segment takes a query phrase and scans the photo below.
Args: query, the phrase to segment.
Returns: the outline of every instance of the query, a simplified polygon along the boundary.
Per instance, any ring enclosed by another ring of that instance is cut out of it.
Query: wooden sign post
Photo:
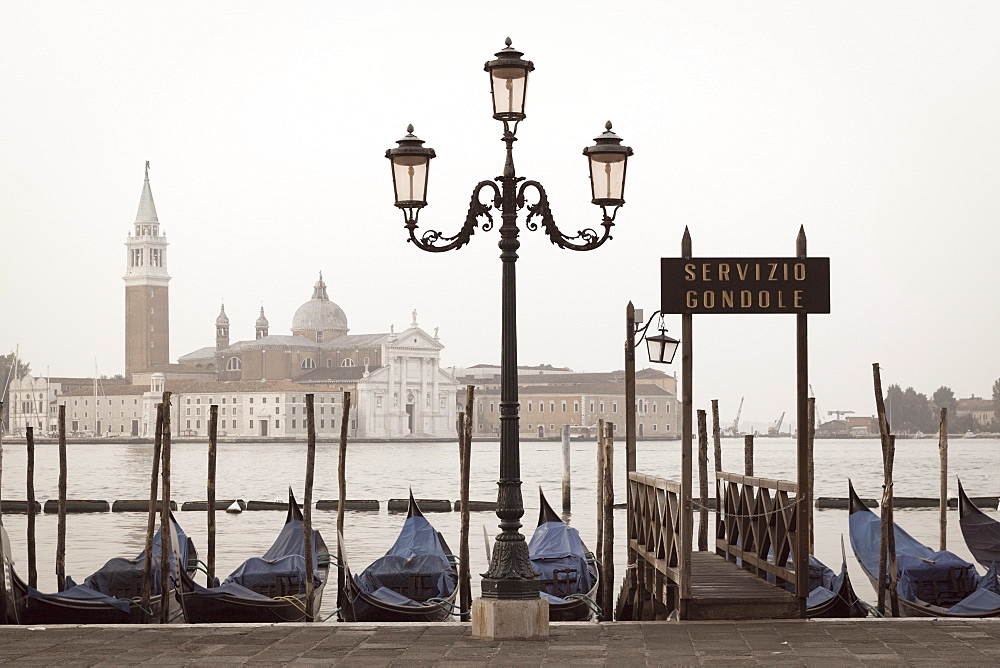
[[[807,314],[830,313],[830,258],[807,257],[805,229],[800,226],[794,257],[743,258],[693,257],[690,232],[686,227],[681,244],[681,258],[661,258],[661,313],[682,315],[682,461],[681,574],[681,618],[684,618],[684,599],[690,596],[685,590],[689,580],[692,533],[692,451],[693,429],[692,391],[693,371],[693,314],[794,314],[796,319],[797,413],[797,495],[795,513],[797,538],[794,550],[797,595],[801,613],[804,617],[808,582],[809,528],[809,509],[805,501],[810,497],[808,466],[809,437],[808,420],[808,353]]]

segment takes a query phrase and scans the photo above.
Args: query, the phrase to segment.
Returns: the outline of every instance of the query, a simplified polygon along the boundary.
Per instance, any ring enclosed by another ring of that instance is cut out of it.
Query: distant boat
[[[974,565],[947,551],[935,552],[919,542],[898,526],[894,526],[897,567],[897,590],[901,616],[967,618],[994,617],[1000,616],[1000,585],[994,564],[983,577],[978,574]],[[877,591],[880,548],[880,519],[863,504],[849,482],[849,493],[851,500],[849,520],[851,544],[860,565]]]

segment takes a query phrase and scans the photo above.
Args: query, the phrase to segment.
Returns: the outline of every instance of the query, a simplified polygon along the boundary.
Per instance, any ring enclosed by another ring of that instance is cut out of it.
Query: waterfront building
[[[539,374],[539,368],[528,368],[528,373],[519,373],[520,431],[524,437],[557,438],[563,425],[570,425],[572,434],[596,436],[599,420],[613,423],[615,430],[623,433],[626,415],[624,371],[588,373],[575,373],[567,369],[545,373],[551,366],[543,365]],[[676,378],[654,369],[645,369],[636,372],[636,436],[640,438],[679,439],[678,401],[676,394]],[[458,377],[459,384],[476,386],[474,433],[480,435],[499,435],[500,421],[500,398],[499,375],[488,377],[476,372]]]
[[[957,417],[962,417],[967,415],[971,415],[973,420],[982,427],[986,427],[992,423],[996,416],[994,402],[989,399],[980,398],[973,395],[969,398],[963,399],[958,399],[956,413]]]

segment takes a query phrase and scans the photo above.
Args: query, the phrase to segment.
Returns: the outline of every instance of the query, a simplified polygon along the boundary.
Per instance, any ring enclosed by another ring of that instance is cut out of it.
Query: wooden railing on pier
[[[794,482],[719,472],[717,476],[716,552],[731,562],[740,562],[743,569],[782,588],[788,581],[795,586],[797,596],[803,600],[808,575],[807,556],[804,568],[796,569],[792,559],[798,531],[796,505],[799,498],[797,486]],[[797,573],[804,576],[799,580]]]
[[[794,565],[789,558],[795,539],[795,483],[721,473],[717,474],[718,506],[716,552],[692,552],[690,527],[691,507],[690,495],[685,499],[682,483],[631,471],[628,486],[628,544],[630,568],[635,567],[634,591],[629,597],[630,618],[638,620],[664,619],[673,612],[681,620],[738,619],[767,619],[797,617],[804,613],[804,600],[785,590],[784,583],[795,579]],[[768,559],[771,545],[774,554]],[[686,513],[690,522],[683,522]]]
[[[635,603],[635,619],[664,619],[670,611],[679,607],[679,598],[690,597],[690,545],[685,551],[681,538],[682,495],[680,483],[636,472],[630,472],[628,487],[628,503],[629,523],[628,550],[632,553],[630,563],[635,563],[638,599]]]

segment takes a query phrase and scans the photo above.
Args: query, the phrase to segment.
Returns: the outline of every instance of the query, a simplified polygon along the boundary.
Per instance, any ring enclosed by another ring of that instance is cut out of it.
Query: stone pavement
[[[728,664],[846,666],[869,665],[997,665],[1000,660],[1000,620],[897,619],[893,620],[797,620],[746,622],[553,623],[549,639],[542,641],[482,641],[471,638],[471,625],[455,623],[429,624],[338,624],[113,626],[0,627],[0,663],[19,665],[231,665],[274,666],[290,664],[346,665],[350,666],[489,665],[498,666],[602,664],[632,666]]]

